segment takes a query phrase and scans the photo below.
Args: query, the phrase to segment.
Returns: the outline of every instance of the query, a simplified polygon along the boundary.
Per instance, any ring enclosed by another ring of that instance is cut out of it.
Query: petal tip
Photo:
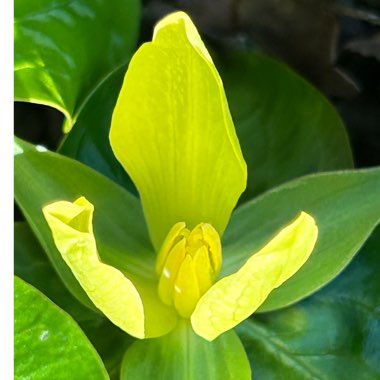
[[[160,20],[159,20],[155,26],[153,36],[153,42],[156,38],[160,31],[169,25],[177,24],[182,21],[184,23],[185,27],[193,25],[192,21],[188,15],[184,12],[182,11],[178,11],[169,14]]]
[[[165,17],[159,21],[156,25],[154,29],[153,37],[152,41],[154,42],[157,40],[160,33],[162,31],[168,27],[172,27],[175,25],[182,29],[191,45],[198,51],[198,53],[210,63],[213,63],[212,59],[201,38],[196,27],[191,19],[185,12],[181,11],[177,11],[170,14]],[[176,30],[177,33],[180,30]]]
[[[50,227],[54,224],[61,223],[80,232],[88,233],[92,233],[92,222],[94,207],[85,197],[82,196],[73,202],[63,201],[58,201],[48,204],[42,208],[43,213]]]
[[[301,211],[300,214],[297,219],[299,223],[299,224],[303,226],[300,228],[309,228],[310,230],[310,236],[313,242],[314,242],[313,246],[313,248],[317,240],[319,231],[318,228],[316,221],[311,215],[304,211]]]

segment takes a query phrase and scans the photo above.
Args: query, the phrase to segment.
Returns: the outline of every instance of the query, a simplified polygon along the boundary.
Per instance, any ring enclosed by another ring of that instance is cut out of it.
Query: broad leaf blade
[[[69,373],[77,379],[109,379],[107,373],[97,353],[79,327],[70,317],[34,288],[15,276],[15,297],[14,301],[15,313],[14,335],[15,353],[15,379],[31,378],[36,379],[52,379],[63,380],[67,379]]]
[[[331,380],[352,379],[374,380],[380,378],[380,364],[379,360],[380,348],[380,321],[378,308],[380,303],[380,283],[377,278],[380,268],[379,252],[380,240],[380,231],[378,227],[355,259],[341,275],[323,290],[303,302],[286,309],[266,314],[257,315],[239,326],[238,332],[244,343],[251,363],[254,376],[259,379],[273,379],[282,378],[298,380],[311,379]]]
[[[247,380],[251,378],[249,364],[241,342],[234,331],[227,332],[212,342],[208,342],[194,333],[188,321],[182,320],[177,328],[169,334],[161,338],[137,341],[128,349],[124,358],[121,373],[121,380],[133,379],[146,380],[154,379],[161,380],[175,380],[179,379],[194,380],[202,379],[207,380],[217,380],[221,379],[228,380]]]
[[[15,97],[19,100],[24,100],[48,105],[60,109],[66,116],[70,128],[78,112],[88,96],[103,79],[114,69],[127,61],[136,43],[139,25],[140,4],[138,0],[128,0],[124,1],[110,0],[93,1],[83,0],[72,1],[58,0],[46,0],[35,2],[16,0],[15,6]]]
[[[247,188],[240,201],[247,200],[253,196],[289,180],[310,173],[348,168],[353,166],[351,149],[345,128],[338,114],[325,97],[302,78],[282,63],[258,53],[248,52],[223,52],[223,55],[216,55],[216,62],[225,86],[230,109],[248,168],[248,183]]]
[[[266,193],[254,200],[238,208],[233,215],[224,238],[224,266],[222,274],[231,273],[240,267],[252,253],[265,244],[271,236],[302,210],[308,213],[315,219],[319,232],[318,240],[311,256],[304,266],[292,277],[281,286],[273,291],[260,309],[264,311],[275,309],[288,305],[312,293],[333,279],[347,265],[369,236],[380,220],[380,168],[375,169],[329,173],[312,175],[295,180]]]

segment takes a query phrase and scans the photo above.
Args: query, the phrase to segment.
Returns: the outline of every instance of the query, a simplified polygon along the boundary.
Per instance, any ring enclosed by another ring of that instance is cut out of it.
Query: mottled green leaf
[[[79,327],[70,316],[60,309],[40,292],[19,278],[15,277],[14,316],[15,316],[14,331],[15,379],[51,380],[65,380],[69,377],[80,380],[94,379],[109,379],[108,375],[97,353]]]

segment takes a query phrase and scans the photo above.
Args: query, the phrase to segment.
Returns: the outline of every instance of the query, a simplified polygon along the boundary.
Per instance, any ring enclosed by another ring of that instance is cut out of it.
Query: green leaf
[[[94,314],[92,310],[84,306],[71,295],[57,276],[43,251],[41,246],[36,239],[26,222],[18,222],[14,224],[14,271],[16,275],[35,287],[43,293],[56,304],[70,314],[78,322],[88,319],[90,315],[96,315],[101,316],[98,314]]]
[[[260,248],[279,230],[302,210],[308,213],[315,219],[319,232],[318,239],[314,250],[306,264],[292,277],[281,286],[273,291],[259,310],[264,311],[276,309],[290,304],[314,292],[339,274],[354,256],[379,222],[380,216],[380,168],[375,169],[317,174],[300,178],[270,191],[237,209],[232,217],[224,238],[224,264],[222,275],[234,272],[255,252]]]
[[[136,340],[115,326],[108,319],[101,317],[97,319],[93,318],[83,322],[80,325],[100,355],[104,363],[109,375],[112,380],[120,380],[120,371],[123,357],[127,349],[127,348]]]
[[[61,0],[45,0],[34,2],[23,0],[15,0],[15,97],[19,100],[24,100],[49,105],[58,109],[66,115],[68,129],[72,126],[78,113],[88,97],[101,81],[116,68],[128,61],[136,43],[139,28],[140,4],[139,0],[107,0],[92,1],[84,0],[71,1]]]
[[[380,294],[380,283],[377,278],[380,268],[379,252],[380,242],[380,229],[378,227],[355,259],[341,275],[323,290],[306,300],[294,306],[279,311],[257,315],[239,326],[238,331],[246,348],[252,367],[253,377],[259,379],[284,379],[301,380],[310,379],[331,380],[350,379],[373,380],[380,378],[380,320],[379,316]]]
[[[194,333],[188,321],[182,320],[176,329],[169,334],[161,338],[137,341],[128,349],[124,358],[121,371],[121,379],[142,380],[148,380],[152,379],[161,380],[179,379],[194,380],[202,379],[207,380],[247,380],[251,378],[249,365],[245,351],[235,332],[231,330],[212,342],[208,342]]]
[[[59,153],[75,159],[98,171],[107,176],[115,182],[136,193],[137,193],[132,182],[124,169],[117,160],[112,151],[109,140],[109,132],[112,114],[122,83],[124,75],[126,70],[126,66],[122,66],[103,81],[91,95],[81,111],[70,133],[67,135],[59,149]]]
[[[202,222],[212,224],[219,234],[223,233],[232,211],[246,184],[246,167],[235,132],[220,77],[197,31],[188,16],[181,11],[166,17],[156,25],[152,42],[143,44],[131,60],[113,115],[110,136],[112,149],[133,180],[139,191],[153,244],[158,250],[169,230],[178,222],[185,222],[190,230]]]
[[[56,270],[65,284],[76,297],[87,305],[93,307],[87,296],[82,289],[63,260],[54,243],[51,232],[42,214],[42,206],[57,200],[64,200],[73,201],[82,195],[95,204],[94,227],[98,250],[103,262],[116,267],[124,271],[131,272],[149,281],[156,280],[154,269],[155,256],[150,243],[141,207],[138,200],[116,184],[89,168],[75,161],[55,153],[38,151],[31,145],[17,139],[15,161],[15,197],[25,216]]]
[[[112,379],[118,379],[120,368],[122,358],[126,349],[134,340],[101,315],[85,307],[72,296],[67,290],[53,269],[41,247],[26,222],[16,222],[14,228],[15,243],[14,250],[14,267],[16,275],[35,287],[47,296],[57,305],[64,310],[77,321],[100,355]]]
[[[216,57],[216,62],[225,86],[230,109],[248,168],[248,186],[240,201],[248,200],[253,196],[291,179],[310,173],[348,168],[353,166],[351,150],[345,129],[341,120],[334,108],[322,94],[282,63],[257,53],[249,52],[224,52]]]
[[[66,380],[69,373],[77,379],[109,379],[107,373],[97,353],[79,327],[70,317],[34,288],[15,276],[14,317],[15,315],[14,332],[15,379],[49,379]]]

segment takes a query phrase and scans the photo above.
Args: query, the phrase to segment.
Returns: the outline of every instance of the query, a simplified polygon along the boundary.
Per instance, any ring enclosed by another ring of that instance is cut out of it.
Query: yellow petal
[[[187,231],[185,222],[177,222],[171,229],[165,239],[159,252],[157,256],[156,267],[156,272],[159,276],[163,269],[165,262],[170,251],[176,244],[176,242],[180,241],[183,235],[183,231]]]
[[[185,248],[186,240],[181,240],[172,248],[168,254],[161,273],[159,282],[158,291],[160,297],[163,302],[167,305],[173,305],[173,289],[175,285],[175,281],[180,267],[186,255]]]
[[[201,246],[195,254],[193,258],[194,269],[196,274],[199,288],[200,295],[203,295],[212,285],[215,280],[215,275],[213,269],[211,265],[210,259],[208,251],[205,246]]]
[[[93,303],[116,325],[128,333],[138,338],[144,338],[144,310],[141,298],[133,283],[114,267],[102,263],[99,259],[92,227],[93,206],[83,196],[73,203],[64,201],[55,202],[44,207],[43,212],[52,232],[55,243],[63,258]]]
[[[200,299],[191,317],[192,326],[197,334],[210,341],[226,331],[234,327],[252,314],[264,301],[272,291],[296,273],[308,259],[313,249],[317,239],[318,229],[313,218],[305,212],[301,212],[297,219],[278,233],[266,246],[249,258],[239,271],[222,279],[212,286]]]
[[[222,248],[220,238],[217,232],[211,225],[206,223],[202,223],[201,228],[203,232],[203,239],[209,247],[209,251],[211,255],[211,262],[215,276],[219,274],[222,264]]]
[[[174,307],[182,317],[189,318],[199,299],[211,286],[219,272],[215,272],[215,268],[220,268],[221,264],[221,246],[220,239],[218,234],[211,225],[203,223],[198,224],[191,232],[183,221],[175,224],[169,232],[158,255],[156,269],[159,278],[158,293],[163,303]]]
[[[221,236],[239,197],[246,185],[246,167],[229,110],[221,79],[195,27],[189,17],[184,12],[176,12],[164,18],[155,28],[153,41],[142,45],[131,60],[122,88],[113,113],[110,134],[110,140],[113,151],[134,182],[139,192],[153,244],[158,251],[171,227],[181,220],[192,230],[199,222],[211,223]]]
[[[200,295],[199,288],[195,271],[193,260],[190,255],[186,255],[178,272],[174,288],[174,301],[175,307],[179,314],[183,317],[188,318],[193,311],[196,304],[199,299]]]

